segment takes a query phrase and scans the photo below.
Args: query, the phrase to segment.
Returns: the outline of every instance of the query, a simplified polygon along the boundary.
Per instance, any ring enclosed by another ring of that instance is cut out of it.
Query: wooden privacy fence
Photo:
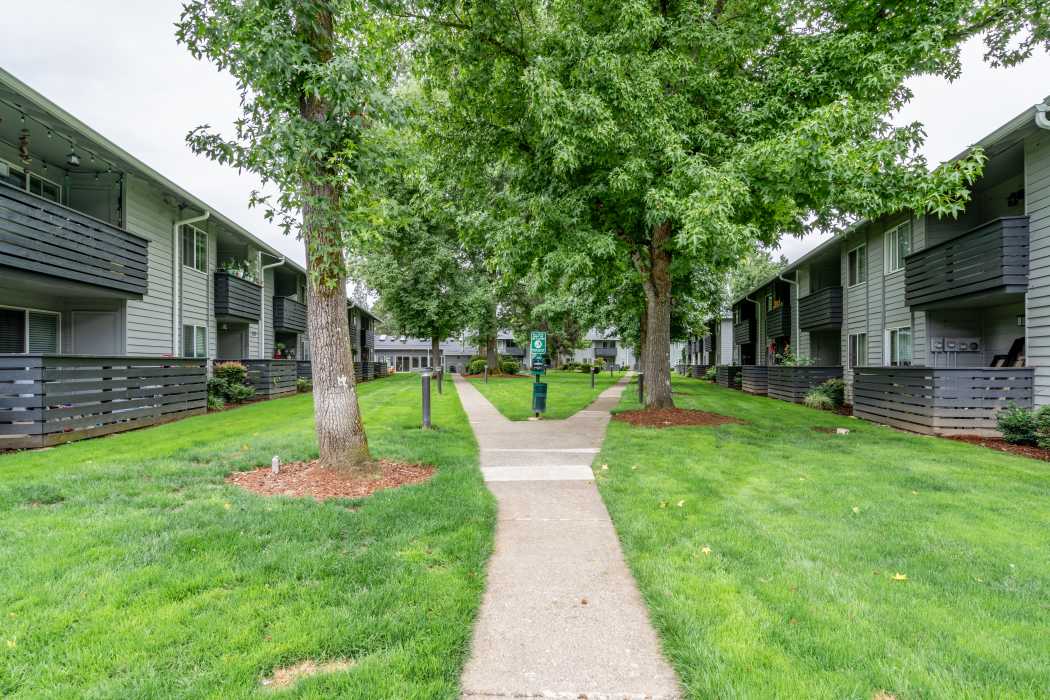
[[[1030,368],[950,368],[904,367],[864,367],[853,369],[853,397],[854,415],[871,421],[926,434],[958,434],[997,435],[996,415],[1011,404],[1030,409],[1033,405],[1034,370]]]
[[[711,365],[697,364],[689,366],[689,376],[696,379],[700,379],[704,378],[710,366]]]
[[[294,360],[262,359],[248,359],[240,361],[247,369],[248,381],[255,389],[257,398],[269,399],[296,392],[296,383],[298,375],[298,363]]]
[[[719,365],[716,369],[716,381],[720,386],[737,389],[741,388],[741,366],[735,365]]]
[[[203,359],[75,356],[65,355],[0,355],[0,449],[35,448],[147,426],[205,412],[207,404],[207,361]]]
[[[768,366],[746,365],[742,367],[741,376],[741,387],[744,392],[759,395],[764,395],[767,393],[768,381]]]
[[[843,375],[843,367],[805,366],[770,366],[767,373],[767,393],[769,397],[796,403],[801,403],[809,391],[830,379],[841,379]]]

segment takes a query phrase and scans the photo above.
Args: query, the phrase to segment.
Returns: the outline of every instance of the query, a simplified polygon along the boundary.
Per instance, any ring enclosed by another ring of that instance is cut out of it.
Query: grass
[[[675,379],[676,405],[740,417],[750,424],[654,430],[612,422],[599,460],[610,467],[599,476],[599,485],[668,656],[692,697],[872,698],[882,690],[900,698],[1043,697],[1050,686],[1050,474],[1049,464],[941,439],[913,435],[761,397],[753,397],[696,380]],[[847,436],[815,432],[813,426],[850,428]],[[626,391],[621,409],[636,408],[634,391]]]
[[[303,395],[53,449],[0,456],[0,697],[249,697],[273,694],[259,685],[274,669],[307,660],[351,659],[350,670],[302,680],[289,692],[298,697],[409,698],[457,698],[459,674],[466,657],[494,529],[495,507],[480,478],[476,443],[451,383],[443,396],[434,395],[435,432],[419,431],[418,377],[411,375],[361,385],[361,405],[374,456],[436,464],[440,470],[429,483],[383,492],[356,502],[259,497],[223,483],[226,473],[267,464],[275,453],[285,461],[316,457],[311,396]]]
[[[540,380],[548,385],[546,418],[553,419],[567,418],[589,405],[601,392],[614,384],[623,376],[624,372],[604,372],[596,376],[594,389],[592,391],[590,375],[572,371],[550,370]],[[472,377],[468,380],[509,420],[525,420],[534,415],[532,411],[532,384],[534,379],[529,375],[513,377],[490,377],[487,385],[481,377]]]

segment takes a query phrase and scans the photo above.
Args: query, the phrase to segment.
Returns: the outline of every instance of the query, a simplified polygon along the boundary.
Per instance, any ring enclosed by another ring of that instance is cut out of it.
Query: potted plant
[[[286,345],[282,342],[278,342],[275,344],[274,359],[282,359],[285,357]]]

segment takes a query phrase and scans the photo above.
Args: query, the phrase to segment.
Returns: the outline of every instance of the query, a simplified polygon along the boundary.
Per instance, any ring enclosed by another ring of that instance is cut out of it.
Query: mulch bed
[[[1021,445],[1008,443],[1001,438],[997,438],[965,435],[951,435],[944,438],[979,446],[999,451],[1044,461],[1050,461],[1050,450],[1031,445]]]
[[[745,424],[746,421],[717,414],[696,410],[677,408],[651,409],[624,411],[613,415],[613,420],[626,422],[639,427],[661,428],[683,426],[715,426],[727,424]]]
[[[378,460],[374,474],[361,476],[321,467],[317,459],[307,462],[292,462],[281,465],[279,473],[273,474],[270,465],[250,471],[231,473],[226,479],[227,483],[236,485],[260,495],[272,496],[311,497],[319,501],[334,498],[362,498],[381,490],[428,481],[436,471],[434,466]]]

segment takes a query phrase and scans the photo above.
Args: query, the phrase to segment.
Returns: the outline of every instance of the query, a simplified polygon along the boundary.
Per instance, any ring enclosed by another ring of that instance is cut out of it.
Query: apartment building
[[[973,185],[971,202],[957,219],[903,212],[856,224],[792,264],[781,274],[734,302],[734,363],[744,377],[766,373],[766,392],[785,399],[783,386],[774,390],[774,377],[793,376],[790,399],[798,401],[809,387],[831,376],[843,376],[856,415],[911,430],[936,433],[986,433],[995,429],[995,415],[1010,403],[1025,406],[1050,404],[1050,121],[1045,103],[1031,107],[977,143],[988,158],[982,177]],[[803,359],[803,367],[778,369],[787,354]]]
[[[0,448],[51,444],[88,433],[110,432],[204,410],[204,377],[211,360],[222,359],[245,361],[260,396],[269,397],[295,390],[295,378],[309,373],[305,270],[182,187],[175,184],[15,78],[0,69],[0,384],[0,442]],[[363,379],[373,373],[374,317],[348,302],[354,352]],[[70,384],[75,379],[91,379],[90,386]],[[126,375],[113,379],[116,366]]]

